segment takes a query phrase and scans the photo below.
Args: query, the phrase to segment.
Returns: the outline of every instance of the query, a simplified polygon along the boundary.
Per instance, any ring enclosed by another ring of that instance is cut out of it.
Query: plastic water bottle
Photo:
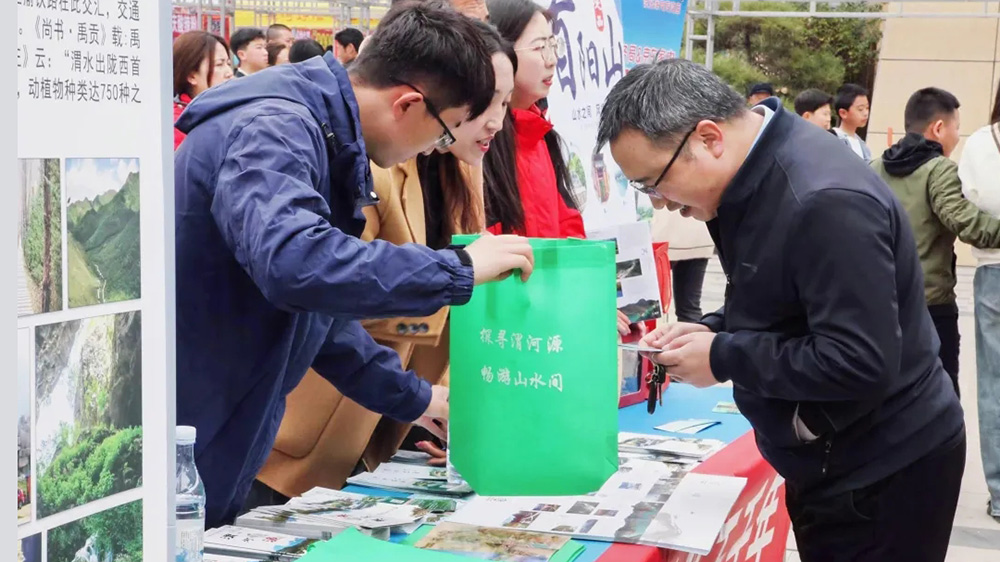
[[[202,562],[204,549],[205,515],[206,492],[195,465],[194,450],[197,434],[195,426],[177,426],[176,431],[176,445],[177,449],[176,470],[176,562]]]

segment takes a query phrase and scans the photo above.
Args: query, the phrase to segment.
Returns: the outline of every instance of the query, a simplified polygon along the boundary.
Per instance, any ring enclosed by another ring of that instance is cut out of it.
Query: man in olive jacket
[[[906,104],[904,121],[907,134],[871,164],[904,205],[915,236],[924,280],[926,302],[941,342],[940,357],[944,367],[953,380],[957,393],[960,341],[955,288],[956,284],[954,244],[957,238],[978,248],[1000,248],[1000,221],[983,212],[964,197],[956,163],[948,158],[959,142],[959,100],[949,92],[936,88],[924,88],[914,93]]]

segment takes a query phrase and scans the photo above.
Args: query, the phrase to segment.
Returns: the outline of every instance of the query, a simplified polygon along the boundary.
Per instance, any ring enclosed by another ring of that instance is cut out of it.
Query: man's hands
[[[414,425],[417,425],[426,429],[436,437],[444,441],[447,441],[447,428],[449,412],[449,388],[436,385],[432,387],[432,397],[427,409],[421,417],[414,421]]]
[[[644,354],[655,363],[665,366],[672,380],[693,385],[699,388],[709,387],[718,383],[711,369],[710,354],[712,343],[716,335],[704,325],[689,323],[679,323],[658,328],[643,338],[641,345],[663,349],[661,354]]]
[[[521,270],[521,281],[527,281],[533,271],[534,261],[533,252],[527,238],[513,235],[493,235],[485,232],[480,238],[468,245],[465,249],[472,261],[473,265],[475,285],[504,279],[514,270]]]

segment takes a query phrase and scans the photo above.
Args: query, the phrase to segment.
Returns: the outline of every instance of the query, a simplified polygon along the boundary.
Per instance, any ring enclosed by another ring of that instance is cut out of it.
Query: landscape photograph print
[[[18,333],[17,350],[18,369],[17,374],[18,413],[17,432],[17,513],[19,525],[30,521],[32,508],[31,499],[31,452],[32,448],[31,431],[31,394],[30,371],[30,353],[31,329],[19,329]]]
[[[66,201],[68,290],[69,304],[71,308],[138,299],[140,295],[141,268],[140,263],[140,175],[138,158],[66,159]]]
[[[42,518],[141,486],[142,462],[141,321],[140,312],[128,312],[36,327],[35,336],[35,415],[36,515]]]
[[[20,197],[18,240],[18,278],[17,283],[18,317],[63,310],[62,278],[62,243],[61,180],[60,161],[56,159],[23,159],[18,162]]]
[[[142,535],[142,501],[134,501],[84,518],[50,530],[47,534],[47,562],[143,562]]]

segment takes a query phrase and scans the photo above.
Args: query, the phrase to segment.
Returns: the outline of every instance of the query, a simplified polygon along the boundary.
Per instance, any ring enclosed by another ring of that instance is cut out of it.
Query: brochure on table
[[[18,201],[17,250],[17,287],[18,521],[19,555],[30,561],[111,560],[118,562],[163,562],[174,559],[167,546],[172,532],[167,499],[173,488],[174,365],[172,311],[174,306],[173,246],[172,133],[169,123],[169,2],[18,2],[16,74],[18,132],[16,194]]]
[[[643,544],[702,554],[709,552],[732,507],[746,483],[746,479],[730,477],[689,473],[690,466],[626,458],[621,458],[619,471],[597,493],[585,496],[519,497],[476,497],[447,521],[455,523],[569,535],[580,539]]]

